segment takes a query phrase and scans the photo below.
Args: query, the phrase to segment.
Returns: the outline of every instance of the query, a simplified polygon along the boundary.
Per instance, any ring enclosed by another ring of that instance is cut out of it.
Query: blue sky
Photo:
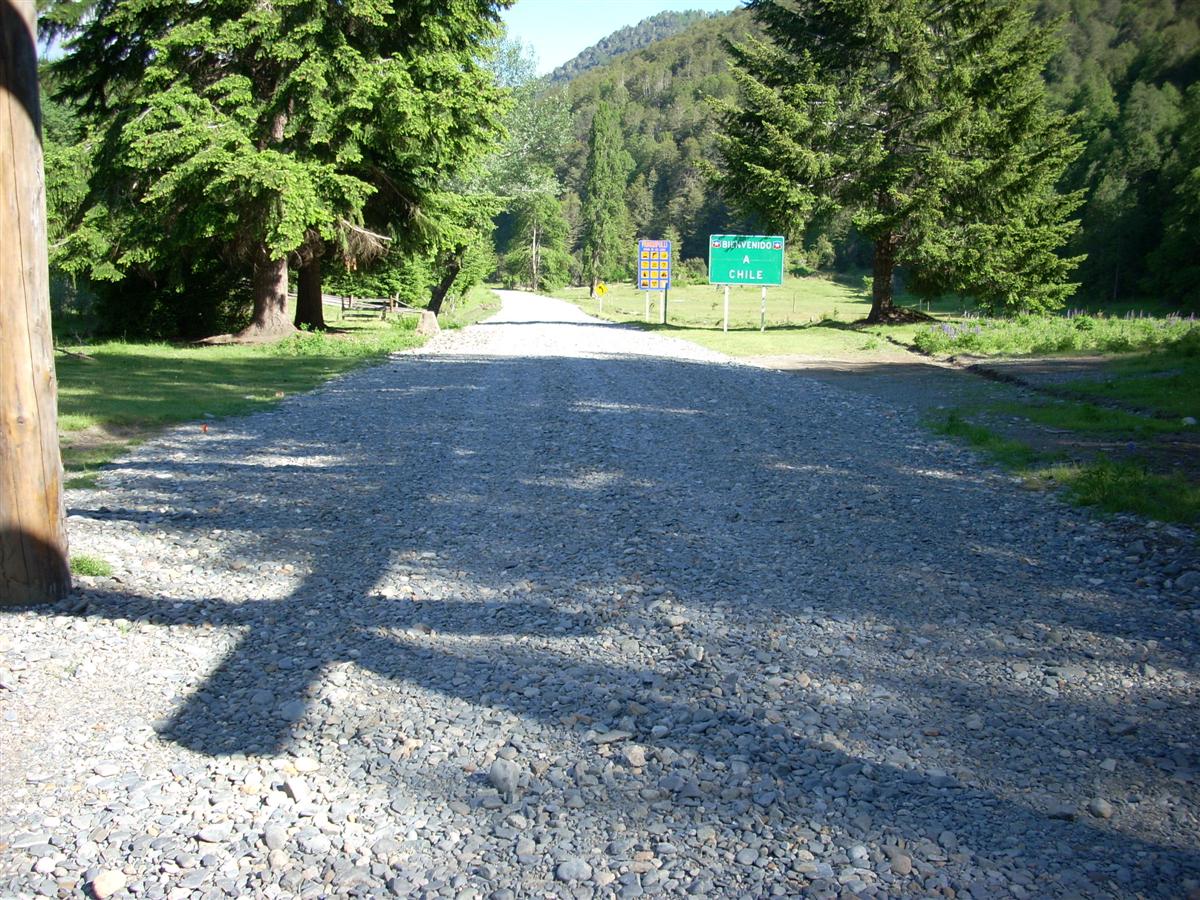
[[[740,0],[517,0],[516,4],[503,14],[508,30],[508,36],[533,47],[538,59],[538,73],[547,73],[612,32],[666,10],[678,11],[698,9],[708,11],[729,11],[741,5]]]

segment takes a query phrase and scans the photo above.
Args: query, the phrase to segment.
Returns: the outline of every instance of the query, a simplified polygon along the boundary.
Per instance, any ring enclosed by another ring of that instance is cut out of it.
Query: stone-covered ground
[[[680,342],[601,323],[560,302],[510,293],[498,317],[251,417],[177,429],[138,449],[105,476],[102,488],[70,495],[71,551],[107,558],[115,575],[89,580],[63,605],[0,614],[0,896],[276,897],[909,896],[1186,896],[1200,885],[1199,573],[1193,534],[1122,519],[1102,521],[983,467],[967,451],[924,434],[899,408],[804,377],[740,365]]]

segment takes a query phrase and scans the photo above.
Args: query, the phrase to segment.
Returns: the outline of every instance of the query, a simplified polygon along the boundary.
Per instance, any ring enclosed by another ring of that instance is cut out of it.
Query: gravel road
[[[561,302],[509,292],[497,317],[250,417],[178,428],[139,448],[106,474],[99,489],[69,495],[72,550],[110,560],[114,577],[90,579],[63,605],[0,614],[0,896],[279,897],[905,896],[992,897],[1188,896],[1200,887],[1199,575],[1193,535],[1124,519],[1101,521],[984,468],[966,451],[921,432],[904,412],[807,378],[733,363],[692,345],[599,322]]]

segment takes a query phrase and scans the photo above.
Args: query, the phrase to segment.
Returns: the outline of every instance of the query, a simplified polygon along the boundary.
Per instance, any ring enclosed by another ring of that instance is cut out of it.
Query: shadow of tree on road
[[[419,693],[506,711],[598,753],[588,734],[632,724],[632,739],[697,762],[662,788],[673,767],[652,761],[636,784],[672,797],[680,833],[711,817],[718,797],[739,817],[764,818],[787,830],[829,826],[858,841],[863,814],[892,840],[927,841],[953,830],[960,845],[988,858],[1055,858],[1097,889],[1170,893],[1200,872],[1197,844],[1107,824],[1047,819],[1047,802],[1086,800],[1102,755],[1162,758],[1163,743],[1196,730],[1196,708],[1179,696],[1154,717],[1065,687],[1055,697],[996,679],[1000,667],[1050,662],[1131,671],[1148,639],[1167,661],[1194,675],[1193,643],[1129,585],[1091,585],[1044,537],[1079,520],[1047,497],[1005,496],[961,452],[896,425],[887,414],[800,379],[782,376],[766,392],[761,371],[640,357],[556,358],[403,357],[290,402],[282,411],[225,423],[206,436],[176,432],[122,465],[112,507],[72,510],[200,548],[206,577],[228,577],[227,590],[212,597],[172,588],[87,591],[77,613],[164,626],[210,626],[238,633],[237,646],[161,726],[162,738],[207,755],[271,755],[320,730],[330,701],[321,691],[326,672],[347,662],[396,686],[392,704]],[[927,722],[964,721],[975,713],[986,726],[927,734]],[[1168,789],[1171,771],[1140,775],[1141,793]],[[996,650],[985,642],[995,634],[1030,635]],[[1139,717],[1139,729],[1117,738],[1112,726]],[[685,611],[683,624],[666,622],[663,603]],[[1112,860],[1125,860],[1123,882],[1110,881]],[[620,646],[631,639],[648,652],[626,655]],[[605,814],[626,816],[619,793]],[[1067,632],[1057,645],[1043,639],[1051,628]],[[1192,782],[1184,790],[1190,816],[1196,809]],[[1039,747],[1047,720],[1059,731]]]

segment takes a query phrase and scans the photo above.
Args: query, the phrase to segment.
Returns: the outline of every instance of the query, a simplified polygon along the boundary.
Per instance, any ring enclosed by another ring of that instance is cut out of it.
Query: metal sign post
[[[764,285],[761,290],[760,323],[760,332],[765,332],[766,301],[767,295],[767,289]]]
[[[666,325],[666,292],[662,291],[659,296],[660,302],[660,325]]]
[[[729,308],[730,286],[727,284],[724,285],[724,305],[723,328],[724,333],[728,331],[729,317]]]

